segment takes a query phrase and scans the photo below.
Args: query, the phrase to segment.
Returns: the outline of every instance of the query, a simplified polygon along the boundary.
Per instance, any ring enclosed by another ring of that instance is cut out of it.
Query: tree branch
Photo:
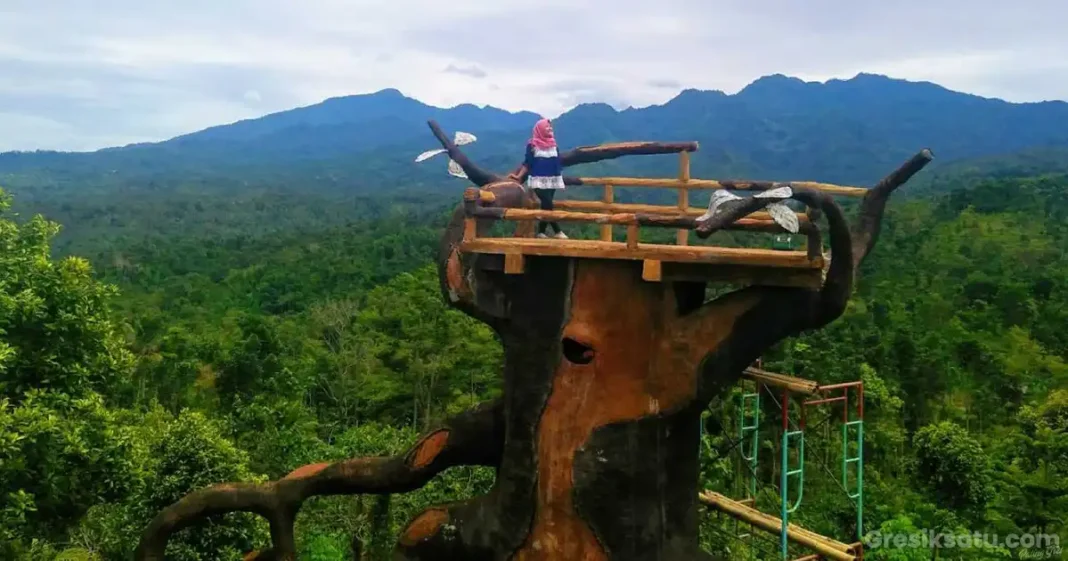
[[[934,156],[930,149],[925,148],[911,158],[869,190],[862,200],[858,217],[853,229],[853,266],[857,267],[863,260],[874,246],[877,240],[886,203],[893,192],[932,161]]]
[[[809,321],[808,328],[816,328],[825,325],[842,314],[851,295],[855,272],[853,265],[853,246],[847,222],[841,209],[833,199],[825,193],[813,190],[794,188],[794,198],[819,211],[828,220],[831,262],[820,291],[818,305]]]
[[[502,176],[484,170],[473,163],[454,143],[443,131],[438,124],[433,120],[429,120],[428,124],[435,137],[439,140],[443,148],[447,150],[449,157],[459,165],[471,181],[480,187],[485,185],[503,180]]]
[[[639,155],[653,155],[686,152],[696,152],[698,148],[698,142],[663,143],[659,142],[622,142],[580,147],[573,149],[561,154],[561,162],[564,167],[618,158],[622,156]]]
[[[669,143],[653,142],[621,142],[575,148],[561,154],[561,161],[562,167],[568,167],[576,165],[618,158],[624,156],[669,154],[673,153],[698,151],[698,142]],[[570,185],[582,185],[580,178],[564,176],[565,184]],[[517,176],[517,181],[521,183],[525,180],[527,172]]]
[[[135,553],[137,561],[163,561],[168,539],[176,532],[208,517],[231,512],[252,512],[266,518],[270,525],[272,547],[256,559],[296,559],[296,549],[293,525],[297,512],[305,501],[312,496],[397,493],[418,489],[443,470],[458,465],[499,466],[504,440],[503,405],[498,399],[447,420],[442,427],[425,435],[405,454],[400,456],[354,459],[333,463],[310,464],[295,470],[282,479],[263,484],[226,483],[193,492],[161,511],[145,529]]]

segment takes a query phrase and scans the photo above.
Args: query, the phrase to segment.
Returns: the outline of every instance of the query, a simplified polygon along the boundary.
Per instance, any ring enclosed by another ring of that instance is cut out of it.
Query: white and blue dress
[[[553,210],[553,197],[557,191],[565,188],[562,172],[562,164],[556,147],[545,149],[536,148],[532,143],[528,143],[526,150],[525,163],[528,173],[526,184],[527,188],[534,190],[540,201],[541,210]],[[539,235],[545,233],[548,225],[562,237],[562,230],[557,222],[540,222],[538,228]]]
[[[528,144],[526,149],[525,164],[528,170],[528,175],[526,184],[529,189],[564,189],[565,187],[562,175],[562,164],[556,147],[545,149],[538,149],[532,144]]]

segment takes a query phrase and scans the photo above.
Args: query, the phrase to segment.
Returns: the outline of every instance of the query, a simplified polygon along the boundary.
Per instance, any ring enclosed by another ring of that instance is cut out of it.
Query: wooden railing
[[[555,202],[553,211],[536,209],[532,200],[523,208],[495,205],[496,196],[492,190],[472,187],[466,190],[464,195],[466,214],[464,242],[473,242],[477,236],[477,221],[485,219],[527,222],[550,221],[587,223],[600,225],[600,242],[613,242],[615,226],[626,226],[625,249],[636,250],[639,245],[639,229],[643,226],[676,229],[675,247],[690,246],[690,231],[697,228],[696,218],[704,214],[707,209],[690,206],[690,191],[721,189],[759,191],[773,189],[788,184],[783,182],[740,180],[735,181],[698,179],[691,178],[690,151],[680,151],[677,178],[590,177],[565,177],[565,183],[574,186],[601,186],[602,200],[563,200]],[[676,205],[618,203],[615,198],[616,190],[620,187],[674,188],[677,192]],[[815,216],[809,211],[798,213],[799,233],[806,238],[805,254],[810,261],[818,261],[822,255],[822,243],[819,230],[814,223]],[[732,223],[725,229],[757,232],[788,233],[766,212],[758,211]],[[868,190],[864,188],[813,182],[788,182],[793,186],[816,190],[837,196],[863,196]],[[533,236],[533,228],[517,229],[519,238]],[[664,244],[641,244],[645,246],[672,247]]]

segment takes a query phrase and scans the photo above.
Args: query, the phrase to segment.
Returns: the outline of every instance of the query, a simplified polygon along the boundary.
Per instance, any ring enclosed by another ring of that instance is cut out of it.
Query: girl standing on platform
[[[526,187],[534,191],[541,203],[541,209],[553,211],[553,198],[557,190],[565,189],[562,173],[562,166],[550,119],[541,119],[535,124],[531,138],[527,143],[524,163],[511,177],[516,178],[521,177],[527,171]],[[539,222],[537,238],[546,238],[547,227],[551,226],[557,239],[568,239],[557,222],[552,222]]]

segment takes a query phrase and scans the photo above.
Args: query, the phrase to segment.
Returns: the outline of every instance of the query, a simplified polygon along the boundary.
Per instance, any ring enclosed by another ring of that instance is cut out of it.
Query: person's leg
[[[552,210],[552,190],[546,189],[535,189],[535,192],[539,199],[540,203],[540,208],[543,210]],[[538,234],[545,234],[548,223],[544,221],[539,221],[538,228]]]
[[[554,210],[553,200],[556,190],[554,189],[546,189],[542,191],[546,193],[542,208],[546,210]],[[548,223],[552,228],[554,232],[558,233],[562,232],[562,230],[557,222],[553,221]]]

